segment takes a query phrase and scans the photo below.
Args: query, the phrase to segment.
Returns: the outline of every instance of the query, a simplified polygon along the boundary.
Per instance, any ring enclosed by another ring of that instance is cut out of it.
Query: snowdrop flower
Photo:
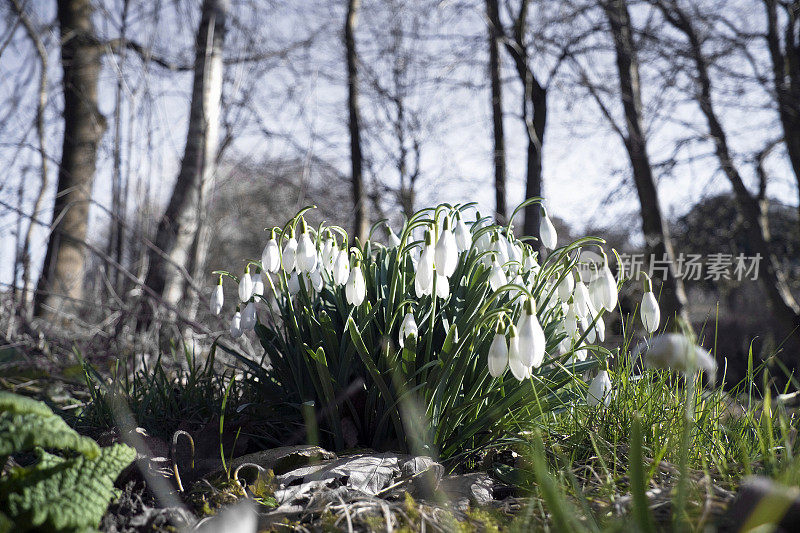
[[[709,352],[701,347],[696,345],[684,335],[676,333],[656,335],[650,342],[644,357],[645,365],[651,368],[671,369],[689,375],[701,370],[707,372],[713,380],[715,378],[717,366],[716,362]],[[634,360],[642,350],[642,344],[635,349]]]
[[[531,273],[531,274],[536,275],[540,269],[540,266],[537,261],[533,253],[526,255],[523,261],[523,266],[524,270]]]
[[[300,272],[305,273],[311,272],[315,269],[317,262],[317,251],[314,243],[312,240],[305,221],[302,216],[300,219],[300,236],[295,259],[297,268]]]
[[[236,338],[240,337],[243,333],[241,325],[241,314],[238,307],[231,320],[229,332],[232,337]]]
[[[326,237],[323,243],[321,257],[321,262],[323,267],[328,273],[332,273],[338,253],[338,247],[336,241],[332,237],[329,229],[326,234]]]
[[[601,370],[591,382],[588,389],[586,401],[590,407],[595,407],[601,403],[606,407],[610,406],[612,386],[607,370]]]
[[[608,265],[608,260],[603,251],[603,256],[605,260],[604,264],[599,273],[598,277],[594,283],[597,284],[597,298],[596,307],[598,310],[602,307],[611,312],[616,307],[618,297],[616,281]]]
[[[489,277],[489,282],[491,287],[493,291],[497,291],[501,287],[507,283],[507,278],[504,272],[498,263],[496,257],[492,257],[491,270]]]
[[[528,367],[523,363],[519,348],[519,339],[516,327],[512,325],[509,329],[508,365],[512,373],[517,380],[521,382],[528,377]]]
[[[350,272],[349,254],[347,250],[341,250],[336,253],[335,252],[336,258],[333,271],[333,278],[334,282],[337,286],[344,285],[348,280]]]
[[[557,232],[544,207],[541,207],[541,217],[539,227],[539,233],[540,241],[543,246],[551,250],[555,249],[557,245]]]
[[[434,268],[434,256],[435,252],[432,243],[432,235],[430,229],[425,232],[425,242],[416,267],[415,286],[418,298],[422,295],[430,295],[433,290],[433,282],[435,273]]]
[[[255,303],[251,301],[247,305],[241,315],[241,321],[240,323],[242,331],[249,330],[253,329],[257,322],[257,316]]]
[[[320,292],[322,289],[324,284],[320,269],[318,268],[308,274],[308,278],[310,282],[311,288],[316,292]]]
[[[405,314],[399,330],[399,345],[402,349],[404,347],[406,338],[412,336],[416,337],[418,334],[418,327],[414,317],[413,312],[410,311]]]
[[[388,243],[390,248],[395,248],[400,246],[401,242],[400,238],[396,235],[391,227],[387,223],[386,227],[388,232]]]
[[[570,338],[574,338],[578,331],[578,317],[574,303],[568,306],[568,310],[565,314],[563,323],[566,331]]]
[[[505,335],[500,332],[501,325],[498,323],[497,329],[494,337],[489,349],[488,356],[488,367],[490,375],[494,377],[498,377],[502,375],[508,366],[509,356],[509,352]]]
[[[466,224],[463,220],[459,211],[456,211],[455,218],[456,216],[456,221],[454,234],[459,251],[468,251],[472,242],[472,236]]]
[[[458,246],[454,235],[450,227],[450,218],[445,216],[443,227],[438,241],[435,248],[434,257],[437,272],[442,275],[448,278],[454,273],[458,263]]]
[[[297,272],[292,272],[292,273],[288,280],[287,285],[288,293],[292,296],[299,292],[300,288],[300,280],[298,276]]]
[[[523,310],[518,323],[518,349],[522,364],[527,367],[539,368],[544,358],[546,340],[542,329],[536,315],[533,300],[529,298],[523,306]]]
[[[361,267],[361,261],[356,259],[351,269],[349,277],[345,286],[345,293],[347,301],[352,305],[358,307],[364,301],[366,293],[365,279]]]
[[[290,230],[290,235],[287,243],[284,248],[281,258],[282,267],[287,273],[291,273],[296,267],[296,256],[298,247],[298,243],[294,236],[293,230]]]
[[[508,242],[506,238],[500,232],[496,232],[492,239],[492,249],[496,254],[497,259],[501,266],[505,265],[509,261],[508,246]]]
[[[604,342],[605,336],[605,324],[602,316],[597,316],[594,327],[594,331],[598,342]]]
[[[265,273],[260,273],[262,274],[257,274],[255,280],[253,284],[253,295],[263,296],[265,290],[264,277]]]
[[[253,294],[254,285],[251,277],[248,265],[245,269],[245,271],[239,282],[238,293],[241,302],[245,302],[249,301]]]
[[[588,312],[589,306],[591,303],[591,297],[588,288],[583,282],[580,276],[578,276],[573,292],[573,300],[575,304],[575,309],[578,314],[582,316]]]
[[[446,276],[442,275],[437,272],[436,277],[436,296],[441,299],[446,299],[449,295],[450,291],[448,278]]]
[[[274,228],[271,232],[271,236],[262,253],[261,260],[263,269],[267,272],[275,273],[279,270],[281,262],[281,255],[279,247],[275,237],[275,232]]]
[[[220,276],[218,284],[214,287],[210,301],[210,311],[215,315],[219,315],[223,306],[224,300],[224,296],[222,284],[222,276]]]
[[[645,277],[645,290],[640,307],[640,315],[642,323],[646,330],[650,333],[654,333],[658,328],[660,324],[660,310],[658,302],[652,290],[652,284],[647,274],[642,273]]]
[[[516,243],[514,239],[513,234],[509,234],[509,238],[506,240],[507,244],[507,254],[510,260],[522,264],[523,258],[522,248]]]
[[[559,283],[557,289],[557,293],[560,300],[564,301],[568,301],[573,292],[575,285],[573,276],[571,272],[567,272]]]

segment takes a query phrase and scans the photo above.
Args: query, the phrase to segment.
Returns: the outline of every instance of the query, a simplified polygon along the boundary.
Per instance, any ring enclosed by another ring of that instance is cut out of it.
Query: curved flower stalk
[[[222,276],[220,276],[218,283],[215,287],[212,293],[210,301],[210,308],[211,312],[215,315],[219,315],[222,309],[224,302],[224,294],[222,284]]]
[[[644,279],[644,292],[640,306],[640,317],[643,325],[648,333],[653,333],[658,330],[660,323],[660,310],[658,302],[652,290],[652,284],[650,278],[643,272]]]

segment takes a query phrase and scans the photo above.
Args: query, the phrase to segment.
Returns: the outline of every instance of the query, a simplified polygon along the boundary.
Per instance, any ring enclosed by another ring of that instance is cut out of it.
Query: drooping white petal
[[[287,288],[290,295],[294,295],[299,292],[300,288],[300,280],[298,276],[296,271],[294,271],[289,278],[287,284]]]
[[[658,302],[653,292],[648,290],[643,296],[640,308],[640,316],[645,329],[650,333],[657,331],[660,324],[660,310]]]
[[[540,240],[543,246],[551,250],[555,249],[557,245],[557,232],[552,222],[546,212],[543,212],[540,220],[539,231]]]
[[[265,291],[264,278],[264,273],[256,275],[253,285],[253,295],[263,296]]]
[[[334,283],[338,286],[345,284],[349,278],[350,272],[349,255],[346,250],[340,250],[336,255],[336,259],[334,267],[333,277]]]
[[[434,275],[434,251],[432,246],[424,244],[423,249],[416,267],[415,283],[418,284],[424,294],[430,294],[432,290]]]
[[[307,273],[312,271],[316,267],[317,259],[317,250],[308,232],[304,232],[300,236],[295,260],[297,268],[300,272]]]
[[[507,284],[507,278],[504,272],[496,260],[492,264],[489,279],[490,286],[494,292],[504,285]]]
[[[321,257],[323,267],[328,273],[332,273],[336,259],[338,255],[338,248],[332,238],[329,237],[324,240]]]
[[[454,235],[450,229],[444,229],[441,234],[435,248],[434,259],[437,272],[445,276],[450,277],[456,269],[458,261],[458,247]]]
[[[281,253],[277,241],[273,238],[271,238],[266,245],[262,253],[261,262],[262,260],[262,267],[268,272],[274,273],[279,270],[281,261]]]
[[[436,273],[436,293],[437,297],[443,299],[449,297],[450,290],[448,278],[443,275]]]
[[[496,333],[490,346],[488,354],[488,367],[490,375],[494,377],[499,377],[504,373],[508,365],[509,357],[509,352],[505,335],[500,333]]]
[[[611,312],[616,307],[618,299],[617,284],[613,275],[606,264],[601,271],[598,281],[602,284],[600,289],[602,301],[602,307]]]
[[[318,292],[322,290],[324,284],[320,269],[318,268],[308,274],[309,281],[312,289],[316,292]]]
[[[233,338],[237,338],[241,336],[243,332],[241,325],[241,313],[238,311],[236,311],[231,320],[230,329],[229,328],[230,334]]]
[[[214,289],[210,301],[210,311],[215,315],[219,315],[223,306],[224,301],[224,297],[223,288],[221,284],[217,284]]]
[[[391,227],[388,227],[388,244],[390,248],[395,248],[400,246],[401,242],[400,238],[395,234]]]
[[[466,224],[459,215],[456,222],[454,234],[459,251],[464,251],[469,250],[472,242],[472,236]]]
[[[589,306],[591,302],[591,298],[587,286],[579,279],[575,284],[573,292],[573,299],[575,306],[575,311],[581,316],[585,315],[588,311]]]
[[[542,329],[539,323],[535,313],[529,315],[524,309],[519,319],[518,330],[518,346],[522,364],[527,367],[539,368],[544,358],[546,340]]]
[[[256,307],[254,302],[249,302],[245,308],[241,316],[241,329],[244,331],[253,329],[257,322],[257,316]]]
[[[574,279],[572,273],[569,271],[559,283],[557,289],[558,296],[560,300],[564,301],[568,301],[573,292],[574,286]]]
[[[520,382],[526,379],[528,368],[522,361],[519,346],[518,337],[513,332],[509,340],[508,363],[510,369],[515,378]]]
[[[607,407],[610,405],[612,389],[612,385],[607,371],[601,370],[591,382],[588,388],[586,402],[591,407],[595,407],[601,403]]]
[[[298,247],[298,242],[292,235],[289,239],[282,252],[281,261],[283,269],[288,273],[292,272],[296,267],[296,255]]]
[[[413,313],[409,312],[405,314],[405,315],[400,327],[399,334],[399,346],[402,348],[405,344],[405,339],[412,335],[417,337],[418,333],[418,327],[414,317]]]
[[[357,307],[364,301],[366,292],[365,281],[361,267],[357,265],[352,267],[349,278],[345,286],[345,293],[348,303]]]
[[[248,269],[243,275],[240,279],[239,284],[238,291],[239,297],[241,302],[245,302],[249,301],[253,294],[253,290],[254,286],[253,281],[250,274]]]

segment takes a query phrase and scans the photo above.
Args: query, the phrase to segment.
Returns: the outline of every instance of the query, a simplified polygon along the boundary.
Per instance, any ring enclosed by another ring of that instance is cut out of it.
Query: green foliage
[[[423,241],[415,240],[415,234],[428,229],[437,238],[443,218],[466,217],[467,206],[441,206],[418,211],[404,226],[399,245],[387,247],[372,240],[350,247],[352,269],[360,263],[366,282],[366,299],[359,306],[349,304],[345,288],[334,281],[330,272],[322,272],[323,286],[314,290],[311,278],[282,270],[265,279],[269,289],[261,299],[268,305],[269,317],[254,327],[271,365],[265,369],[243,358],[269,402],[283,403],[299,414],[303,404],[316,406],[324,444],[341,450],[344,446],[343,426],[355,426],[359,444],[381,449],[402,449],[450,458],[508,439],[544,414],[565,408],[583,398],[583,384],[578,375],[596,366],[597,359],[584,360],[586,351],[567,365],[579,346],[600,354],[604,349],[586,344],[584,335],[566,350],[556,349],[565,336],[560,328],[564,311],[556,292],[557,283],[572,274],[580,247],[603,242],[587,238],[552,252],[533,267],[522,268],[523,258],[536,260],[537,254],[530,245],[516,240],[508,227],[495,226],[479,216],[471,225],[472,247],[461,251],[445,297],[418,295],[415,289],[415,266],[411,256]],[[518,381],[509,373],[494,379],[487,370],[487,354],[497,327],[517,322],[527,299],[535,299],[538,319],[545,333],[548,356],[529,379]],[[492,253],[480,241],[494,237],[506,238],[519,252],[519,258],[504,264],[509,279],[516,281],[493,290],[486,260]],[[413,312],[419,333],[405,340],[405,347],[399,347],[400,325],[406,313]],[[347,234],[339,228],[322,226],[312,231],[318,250],[332,234],[341,234],[347,251]],[[289,235],[302,225],[301,213],[274,234]],[[228,272],[217,272],[238,280]]]
[[[135,450],[123,444],[100,449],[92,440],[79,435],[43,403],[1,391],[0,396],[0,455],[11,455],[30,450],[34,451],[36,460],[33,466],[12,468],[9,474],[0,479],[0,530],[25,531],[31,529],[54,531],[82,531],[97,527],[110,501],[116,494],[113,484],[120,472],[135,459]],[[63,450],[64,458],[47,452],[43,448]]]

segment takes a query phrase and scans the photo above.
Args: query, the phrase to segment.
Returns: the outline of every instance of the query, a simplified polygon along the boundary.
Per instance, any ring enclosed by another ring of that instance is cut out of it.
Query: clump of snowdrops
[[[308,226],[303,209],[283,227],[270,228],[261,259],[248,262],[240,276],[222,270],[211,300],[211,311],[219,315],[223,307],[222,281],[225,276],[238,283],[238,302],[229,325],[233,338],[253,331],[263,347],[269,364],[251,366],[270,401],[285,404],[287,412],[312,413],[324,444],[339,449],[359,445],[452,457],[512,438],[544,414],[585,402],[587,388],[581,377],[606,359],[604,314],[617,306],[618,283],[605,260],[589,277],[579,265],[580,251],[588,248],[605,258],[602,239],[587,237],[559,247],[555,228],[543,209],[539,245],[516,238],[511,220],[505,227],[478,213],[472,205],[442,205],[417,211],[396,234],[384,221],[374,224],[367,242],[351,241],[345,229],[332,225]],[[598,385],[591,385],[589,404],[606,403],[611,387],[605,370]],[[658,328],[658,306],[641,311],[648,332]],[[378,231],[387,233],[384,245],[371,237]],[[524,206],[542,201],[534,198],[518,206],[514,215]]]

